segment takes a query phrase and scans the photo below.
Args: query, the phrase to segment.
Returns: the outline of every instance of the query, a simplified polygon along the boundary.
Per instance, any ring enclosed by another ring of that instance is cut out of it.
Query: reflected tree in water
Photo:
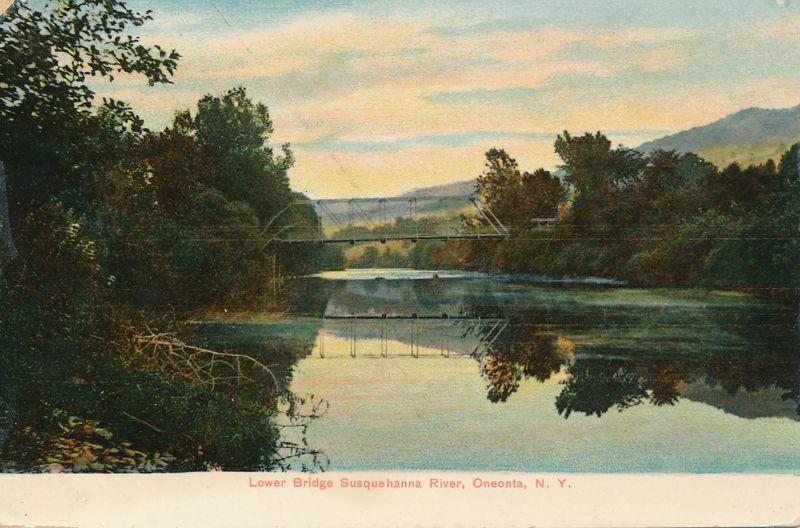
[[[800,416],[800,359],[793,350],[797,337],[772,328],[754,332],[752,321],[741,321],[733,328],[748,328],[750,333],[739,336],[746,345],[738,348],[719,347],[701,354],[686,350],[618,348],[580,347],[550,331],[553,325],[543,324],[540,314],[529,317],[522,312],[511,316],[511,323],[504,333],[492,339],[490,326],[476,324],[466,331],[485,341],[486,345],[473,354],[480,365],[481,376],[488,382],[487,399],[495,404],[505,402],[517,391],[524,380],[531,378],[543,384],[562,369],[564,374],[563,387],[555,402],[558,413],[566,418],[575,412],[599,417],[614,408],[621,411],[646,402],[654,406],[675,405],[682,397],[687,385],[699,382],[710,388],[718,387],[731,396],[743,391],[750,393],[765,390],[778,390],[782,401],[798,402],[796,412]],[[496,317],[496,313],[485,310],[477,314],[484,319]]]
[[[516,342],[512,340],[505,340],[501,343],[493,345],[481,361],[481,372],[489,383],[487,398],[493,402],[504,402],[518,389],[522,379],[533,378],[540,382],[544,382],[561,369],[565,362],[565,357],[562,352],[557,346],[557,335],[550,333],[538,333],[527,336],[523,342]]]
[[[567,418],[574,412],[581,412],[587,415],[595,415],[599,417],[614,406],[621,410],[640,404],[649,396],[642,377],[632,368],[619,361],[602,359],[597,361],[576,363],[567,367],[567,375],[562,392],[556,398],[555,404],[559,414]]]
[[[680,395],[680,388],[687,374],[682,365],[676,364],[659,364],[654,366],[645,381],[645,385],[649,388],[649,396],[651,403],[657,406],[668,405],[674,405],[679,401]]]
[[[480,365],[481,374],[488,382],[487,398],[493,403],[504,402],[517,391],[523,379],[533,378],[540,382],[545,382],[554,374],[560,371],[567,358],[567,352],[558,346],[558,337],[555,333],[544,331],[538,326],[529,324],[525,319],[515,316],[510,319],[510,323],[502,333],[494,335],[492,326],[483,324],[470,324],[465,332],[476,337],[483,343],[473,354]],[[487,312],[476,313],[474,309],[469,313],[470,317],[492,318],[494,314]]]
[[[280,432],[280,439],[276,445],[276,453],[269,470],[313,472],[324,471],[330,466],[330,461],[325,453],[310,446],[307,439],[308,428],[312,421],[325,415],[329,407],[329,402],[312,394],[302,397],[292,393],[288,393],[280,398],[278,405],[278,412],[282,419],[277,425]]]

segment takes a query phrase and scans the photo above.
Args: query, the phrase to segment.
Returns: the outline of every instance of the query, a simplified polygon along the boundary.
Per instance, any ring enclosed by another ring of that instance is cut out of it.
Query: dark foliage
[[[734,288],[766,289],[789,294],[800,286],[800,242],[798,235],[800,208],[799,145],[786,152],[778,165],[772,162],[744,168],[734,164],[721,170],[693,154],[659,151],[645,155],[620,147],[614,148],[602,133],[573,136],[566,132],[556,140],[555,147],[563,162],[561,180],[541,169],[531,174],[521,173],[515,160],[502,150],[492,149],[486,153],[486,171],[478,178],[478,191],[502,220],[514,228],[514,236],[503,242],[480,241],[463,243],[470,255],[465,262],[476,268],[566,276],[604,276],[646,285],[697,285]],[[558,227],[548,232],[530,224],[529,218],[558,216]]]
[[[0,262],[0,398],[16,409],[19,420],[35,427],[12,431],[9,450],[29,443],[33,454],[28,469],[37,465],[36,450],[45,437],[60,434],[56,417],[66,412],[102,421],[140,445],[158,450],[150,424],[169,424],[160,435],[162,453],[166,446],[192,469],[212,459],[227,467],[242,467],[242,460],[259,460],[268,465],[276,434],[270,419],[280,394],[276,385],[269,394],[222,393],[219,385],[173,371],[132,350],[136,334],[174,331],[178,322],[195,313],[232,306],[273,306],[280,303],[283,277],[319,265],[314,249],[297,245],[279,252],[273,240],[299,217],[314,226],[318,221],[312,210],[294,212],[287,173],[294,160],[287,144],[277,156],[268,142],[273,129],[266,106],[251,101],[242,87],[199,100],[196,111],[178,113],[172,126],[160,132],[148,131],[129,105],[112,100],[97,101],[88,81],[122,75],[138,76],[150,84],[169,82],[180,54],[140,43],[135,30],[151,18],[149,13],[136,13],[119,0],[47,1],[35,9],[22,2],[15,3],[0,23],[0,159],[6,164],[10,225],[19,256],[9,263]]]

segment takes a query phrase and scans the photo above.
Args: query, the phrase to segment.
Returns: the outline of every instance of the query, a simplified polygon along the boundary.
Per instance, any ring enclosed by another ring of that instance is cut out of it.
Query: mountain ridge
[[[477,178],[449,183],[423,187],[415,188],[397,195],[395,197],[404,198],[413,198],[451,196],[467,196],[473,194],[477,183]]]
[[[800,104],[787,108],[771,109],[751,107],[740,110],[708,124],[695,127],[640,144],[636,149],[646,153],[656,150],[675,150],[681,152],[695,152],[724,145],[748,146],[794,140],[800,137]]]

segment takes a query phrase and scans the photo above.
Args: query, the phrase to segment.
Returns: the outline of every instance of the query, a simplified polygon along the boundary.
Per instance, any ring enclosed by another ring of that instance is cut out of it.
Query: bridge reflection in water
[[[382,314],[374,315],[325,316],[313,350],[319,358],[363,357],[368,358],[409,357],[438,357],[445,358],[465,356],[478,357],[484,354],[500,336],[510,323],[508,319],[487,319],[448,315],[432,316],[413,314],[407,316]]]

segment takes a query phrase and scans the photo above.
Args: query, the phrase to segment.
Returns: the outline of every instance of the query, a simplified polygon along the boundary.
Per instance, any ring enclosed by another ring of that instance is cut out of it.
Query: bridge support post
[[[412,357],[417,358],[419,357],[419,330],[417,324],[418,315],[414,313],[411,320],[411,353]]]
[[[411,352],[412,358],[414,355],[414,342],[415,326],[415,322],[412,318],[411,323]]]
[[[356,358],[356,330],[355,326],[356,320],[355,314],[352,319],[350,324],[351,328],[350,327],[351,333],[350,331],[351,336],[350,343],[350,352],[351,358]]]
[[[387,359],[388,355],[388,328],[387,324],[386,313],[382,314],[380,343],[381,347],[381,356]]]
[[[348,227],[351,228],[353,227],[353,201],[351,200],[349,201],[348,202]]]
[[[450,354],[449,348],[447,344],[447,331],[448,327],[445,322],[442,326],[442,335],[440,343],[440,353],[442,357],[449,358]]]
[[[416,239],[420,238],[419,237],[419,231],[418,208],[418,203],[416,198],[414,198],[413,201],[413,215],[415,234]]]

